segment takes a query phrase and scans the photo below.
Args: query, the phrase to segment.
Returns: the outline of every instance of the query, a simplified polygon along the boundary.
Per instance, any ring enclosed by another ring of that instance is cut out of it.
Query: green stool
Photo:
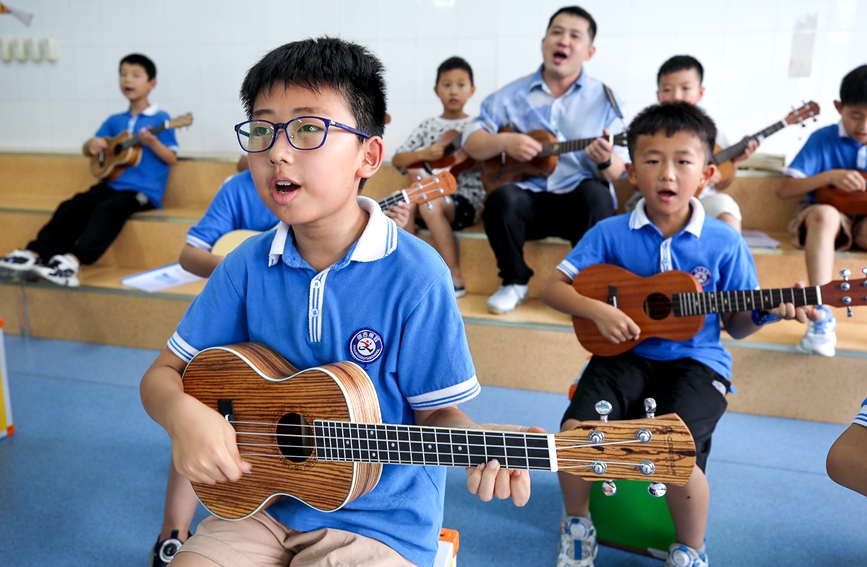
[[[675,542],[675,531],[672,519],[665,499],[651,496],[647,490],[649,483],[644,481],[616,481],[617,492],[612,496],[605,496],[601,486],[603,482],[597,481],[592,488],[590,502],[590,512],[597,531],[597,540],[603,544],[663,559],[667,558],[669,546]]]

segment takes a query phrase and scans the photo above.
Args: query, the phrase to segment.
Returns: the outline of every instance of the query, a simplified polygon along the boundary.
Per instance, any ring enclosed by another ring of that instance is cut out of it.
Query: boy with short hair
[[[170,167],[176,163],[178,146],[173,129],[167,129],[154,136],[149,129],[170,120],[169,115],[148,101],[148,95],[157,85],[155,64],[142,54],[130,54],[122,59],[119,67],[119,80],[121,91],[131,104],[128,111],[110,116],[83,146],[84,156],[95,156],[108,147],[108,140],[126,131],[139,134],[143,148],[140,162],[135,166],[127,167],[116,180],[102,182],[60,204],[50,220],[24,250],[15,250],[0,259],[0,277],[26,277],[32,274],[55,284],[74,287],[79,285],[78,275],[80,264],[91,264],[97,261],[118,235],[127,219],[134,213],[160,207]]]
[[[682,101],[695,105],[702,101],[705,88],[703,84],[703,67],[697,59],[688,55],[678,55],[670,58],[660,67],[657,77],[657,98],[660,103]],[[716,170],[700,194],[699,198],[707,214],[728,224],[741,232],[742,215],[738,204],[729,194],[721,192],[728,188],[734,180],[734,174],[726,180],[721,180],[720,170]],[[731,159],[732,165],[736,169],[738,163],[748,158],[758,146],[759,142],[751,142],[744,152]],[[717,129],[716,143],[724,149],[731,145],[722,131]]]
[[[645,277],[676,268],[696,275],[706,291],[757,289],[758,281],[752,257],[741,236],[722,222],[706,216],[694,193],[710,179],[715,169],[710,163],[716,128],[700,108],[683,102],[650,106],[635,117],[627,132],[631,164],[627,164],[627,175],[643,196],[632,213],[603,220],[587,232],[542,287],[541,301],[562,312],[594,321],[602,335],[613,343],[639,340],[640,328],[622,311],[606,303],[580,295],[570,284],[580,271],[594,264],[609,263]],[[603,399],[613,403],[612,420],[642,417],[644,398],[654,397],[660,413],[677,412],[690,429],[696,443],[696,465],[685,487],[668,486],[667,499],[678,541],[671,546],[667,567],[704,567],[708,564],[704,541],[710,491],[704,471],[711,444],[711,435],[727,404],[725,396],[730,389],[731,357],[721,344],[719,315],[707,315],[703,329],[690,340],[678,342],[650,337],[622,355],[607,357],[594,355],[583,374],[561,424],[562,430],[572,429],[579,421],[599,419],[593,405]],[[557,567],[591,567],[596,553],[596,533],[589,515],[590,482],[561,473],[559,477],[566,510]],[[723,314],[722,320],[728,333],[737,340],[746,337],[776,317],[806,321],[807,309],[784,304],[769,312],[740,312]]]
[[[391,163],[401,169],[420,161],[434,161],[443,157],[444,144],[438,142],[447,131],[454,130],[463,133],[464,129],[473,119],[464,112],[464,106],[475,91],[472,68],[464,59],[455,56],[444,61],[438,68],[434,91],[443,104],[443,114],[422,121],[397,150]],[[456,194],[448,200],[437,199],[424,206],[410,205],[410,214],[405,227],[412,232],[416,214],[421,217],[418,223],[429,229],[435,249],[440,253],[450,270],[456,297],[461,297],[466,294],[463,276],[461,272],[458,246],[454,233],[474,224],[479,218],[485,197],[479,169],[466,169],[458,173]]]
[[[235,126],[260,196],[281,222],[276,230],[247,240],[220,264],[183,318],[167,346],[141,380],[143,407],[171,435],[175,467],[193,482],[215,483],[236,480],[251,467],[240,455],[232,426],[219,414],[183,392],[182,371],[195,354],[208,347],[245,341],[264,342],[300,369],[349,359],[363,365],[377,390],[383,422],[466,428],[478,428],[455,404],[474,397],[479,389],[447,267],[428,245],[397,228],[373,200],[357,195],[361,184],[379,169],[384,155],[385,96],[382,64],[364,48],[333,37],[292,42],[270,52],[248,72],[240,91],[250,120]],[[213,517],[205,519],[172,561],[182,565],[326,564],[430,565],[434,560],[443,512],[444,468],[384,465],[376,488],[337,511],[324,513],[288,497],[242,521],[226,521]],[[468,488],[483,500],[511,497],[518,506],[529,499],[530,479],[526,471],[508,471],[494,461],[469,471]],[[358,349],[361,333],[374,340],[372,349]],[[438,330],[437,340],[430,340],[432,327]]]
[[[777,195],[782,198],[802,197],[801,206],[787,227],[794,245],[805,250],[809,285],[824,285],[834,278],[834,250],[845,251],[854,245],[867,250],[867,223],[865,217],[841,213],[831,205],[815,203],[815,189],[826,186],[834,186],[838,192],[864,192],[867,188],[863,174],[867,169],[867,65],[862,65],[844,76],[840,88],[840,100],[833,103],[841,116],[840,123],[824,127],[813,132],[787,169],[777,189]],[[797,345],[800,351],[830,357],[835,355],[837,320],[827,306],[818,306],[822,316],[816,323],[809,325],[807,332]]]

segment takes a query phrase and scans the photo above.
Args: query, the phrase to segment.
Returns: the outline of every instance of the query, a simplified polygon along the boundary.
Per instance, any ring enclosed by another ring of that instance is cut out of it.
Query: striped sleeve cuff
[[[569,262],[564,259],[556,268],[563,273],[572,280],[573,280],[577,277],[579,270]]]
[[[855,418],[852,423],[867,427],[867,401],[866,399],[862,405],[861,411]]]
[[[188,234],[186,237],[186,243],[187,243],[197,248],[200,248],[209,251],[212,249],[212,245],[192,235]]]
[[[799,170],[790,167],[785,169],[784,176],[787,176],[800,179],[807,178],[806,174]]]
[[[432,410],[459,404],[474,398],[480,391],[480,385],[475,375],[463,383],[429,393],[409,397],[408,400],[413,410]]]
[[[186,362],[189,363],[200,351],[189,345],[176,331],[166,344],[170,350],[180,358]]]

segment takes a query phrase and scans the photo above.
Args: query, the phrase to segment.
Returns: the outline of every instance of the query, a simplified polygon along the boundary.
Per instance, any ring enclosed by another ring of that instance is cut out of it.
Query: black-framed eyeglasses
[[[325,118],[313,116],[302,116],[285,123],[274,123],[264,120],[253,120],[240,123],[234,126],[241,148],[250,153],[255,153],[267,151],[273,146],[279,130],[283,129],[290,145],[294,148],[301,150],[316,150],[324,144],[330,127],[335,126],[359,136],[365,139],[370,138],[370,135],[352,127]]]

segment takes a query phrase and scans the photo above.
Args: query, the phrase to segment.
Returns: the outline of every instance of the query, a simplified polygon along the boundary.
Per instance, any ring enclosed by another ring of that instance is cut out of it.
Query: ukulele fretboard
[[[316,458],[327,461],[365,462],[390,464],[465,467],[476,466],[496,458],[503,467],[524,470],[552,470],[549,436],[545,434],[472,430],[387,424],[371,424],[317,420],[314,423]]]
[[[778,307],[780,303],[793,303],[796,307],[808,305],[821,305],[821,294],[819,286],[803,288],[789,288],[742,291],[726,291],[697,293],[678,293],[672,295],[672,306],[675,316],[687,316],[757,310],[768,310]]]
[[[378,203],[382,211],[387,211],[393,206],[401,202],[409,202],[405,195],[405,191],[400,191],[382,199]]]
[[[765,138],[783,129],[787,125],[785,121],[780,121],[741,141],[733,145],[714,154],[712,159],[715,164],[719,165],[727,162],[739,155],[746,149],[749,143],[756,140],[761,141]]]
[[[543,144],[543,149],[536,157],[544,157],[583,150],[587,148],[596,138],[591,138],[589,139],[579,139],[561,142],[554,142],[546,144]]]

